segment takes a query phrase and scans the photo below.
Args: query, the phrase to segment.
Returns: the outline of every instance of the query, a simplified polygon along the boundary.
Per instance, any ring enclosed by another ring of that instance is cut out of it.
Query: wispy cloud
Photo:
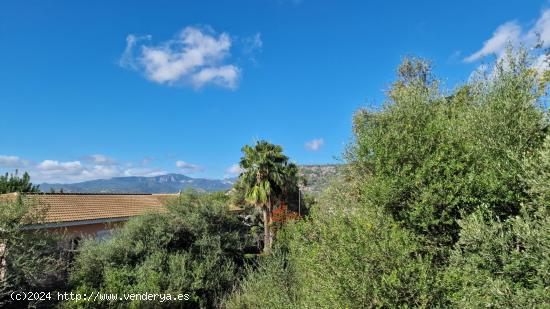
[[[488,55],[497,54],[501,54],[505,48],[508,43],[515,43],[519,41],[521,32],[521,26],[514,21],[508,22],[498,27],[491,38],[484,42],[483,47],[479,50],[464,59],[465,62],[473,62],[478,60]]]
[[[305,147],[307,150],[314,151],[318,151],[324,144],[324,139],[322,138],[318,138],[320,139],[314,139],[305,143]]]
[[[528,31],[526,36],[526,40],[532,42],[538,39],[542,41],[544,47],[550,47],[550,8],[541,13],[541,15],[533,27]]]
[[[151,35],[141,36],[131,35],[127,36],[127,46],[119,62],[121,66],[140,71],[150,80],[159,84],[174,85],[189,85],[195,88],[201,88],[208,84],[212,84],[223,87],[232,89],[237,88],[241,70],[237,65],[226,63],[229,58],[232,40],[226,32],[218,34],[210,27],[186,27],[172,39],[156,45],[150,44]]]
[[[136,168],[131,168],[124,170],[124,176],[143,176],[148,177],[164,175],[168,173],[168,172],[160,168],[152,168],[138,167]]]
[[[261,33],[258,32],[252,36],[246,37],[243,40],[243,49],[245,53],[252,53],[256,51],[261,51],[263,46],[263,42],[261,38]]]
[[[175,164],[181,171],[182,172],[188,174],[200,172],[204,170],[203,168],[197,165],[185,162],[186,161],[177,160]]]
[[[490,38],[484,42],[482,48],[463,59],[466,62],[474,62],[480,60],[489,55],[495,55],[500,59],[503,55],[507,45],[517,46],[521,44],[527,47],[534,47],[540,43],[542,48],[546,48],[550,47],[550,9],[545,9],[541,14],[533,26],[526,30],[516,21],[510,21],[503,24],[498,27]],[[543,54],[538,54],[534,66],[539,72],[548,69],[548,64]]]
[[[18,168],[26,166],[30,162],[27,160],[21,159],[20,157],[16,156],[0,155],[0,167],[9,168]]]
[[[226,169],[226,174],[233,176],[238,175],[244,171],[240,166],[239,164],[234,164],[232,165]]]
[[[139,70],[136,57],[135,52],[135,48],[138,43],[145,41],[150,41],[153,37],[150,35],[138,36],[131,34],[126,37],[126,47],[120,59],[119,60],[119,64],[121,67],[134,69]]]
[[[116,160],[113,159],[105,155],[101,154],[92,154],[94,155],[84,156],[82,159],[91,163],[99,165],[113,165],[117,164]]]
[[[0,155],[0,168],[8,172],[13,169],[30,172],[32,183],[41,183],[45,182],[54,183],[67,183],[124,176],[156,176],[169,173],[165,170],[157,167],[147,167],[135,165],[130,162],[123,164],[114,159],[104,155],[93,154],[93,155],[81,156],[81,160],[69,161],[64,161],[51,159],[47,159],[39,162],[35,162],[15,156]]]
[[[54,171],[71,172],[81,170],[82,166],[80,161],[76,161],[62,162],[55,160],[45,160],[40,163],[36,166],[39,170],[48,171]]]

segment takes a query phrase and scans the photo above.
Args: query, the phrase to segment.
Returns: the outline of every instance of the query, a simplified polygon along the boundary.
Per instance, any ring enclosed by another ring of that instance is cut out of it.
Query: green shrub
[[[424,238],[424,244],[431,250],[444,250],[457,240],[460,229],[457,223],[463,213],[469,214],[482,204],[486,205],[501,218],[517,215],[521,205],[527,198],[525,184],[522,180],[524,162],[541,144],[548,126],[548,119],[542,108],[542,93],[537,75],[530,68],[529,58],[525,51],[514,52],[510,50],[504,60],[497,63],[491,76],[477,79],[459,88],[450,95],[442,93],[439,83],[432,75],[429,64],[419,59],[406,60],[399,69],[398,79],[388,92],[388,101],[380,111],[359,110],[354,119],[355,142],[346,154],[363,180],[364,198],[372,205],[383,208],[398,222]]]
[[[224,301],[224,308],[244,308],[248,309],[263,308],[283,309],[288,308],[297,308],[297,294],[295,290],[297,284],[294,273],[291,269],[292,265],[288,263],[286,254],[278,248],[274,248],[273,254],[259,257],[258,265],[254,267],[248,267],[245,278],[237,289]]]
[[[225,304],[230,308],[319,308],[338,307],[345,308],[414,306],[425,307],[432,305],[437,301],[438,294],[433,285],[429,257],[419,256],[419,247],[413,235],[402,229],[381,211],[372,211],[357,204],[346,204],[345,198],[340,198],[341,205],[324,205],[323,200],[307,220],[288,225],[278,236],[277,241],[278,246],[273,255],[261,260],[257,269],[249,271],[247,278],[242,282],[240,288]]]
[[[540,150],[533,157],[526,161],[525,168],[526,172],[524,178],[528,188],[528,192],[530,196],[530,203],[528,204],[529,208],[539,209],[540,208],[550,210],[550,134],[546,138],[544,143]]]
[[[60,238],[43,230],[25,229],[29,224],[39,223],[43,214],[33,201],[24,204],[20,198],[15,201],[0,201],[0,243],[3,247],[0,251],[0,273],[4,276],[0,276],[0,307],[7,308],[13,308],[32,307],[45,304],[43,300],[29,301],[14,301],[11,297],[11,292],[50,292],[53,298],[57,298],[55,292],[59,291],[64,292],[65,286],[67,263],[62,249],[57,245]]]
[[[490,212],[486,210],[479,210],[460,222],[461,229],[460,238],[450,256],[450,265],[443,275],[444,279],[442,283],[448,288],[447,296],[451,304],[459,308],[525,308],[550,307],[550,217],[547,212],[541,210],[535,213],[524,212],[520,215],[504,222],[500,221]]]
[[[246,228],[235,215],[228,212],[225,197],[216,195],[205,195],[187,192],[169,206],[169,212],[164,214],[150,214],[131,220],[109,240],[98,242],[91,240],[85,242],[75,262],[70,278],[75,292],[90,294],[93,290],[102,293],[158,293],[189,294],[190,300],[175,304],[187,308],[209,308],[214,306],[223,295],[238,280],[241,268],[244,262],[243,249],[247,244]],[[138,308],[143,306],[172,307],[175,303],[125,302],[82,302],[67,303],[75,307],[91,307],[128,306]]]
[[[450,94],[444,93],[438,80],[433,77],[429,62],[417,59],[406,59],[398,70],[398,78],[389,90],[386,104],[378,110],[359,110],[354,117],[354,140],[345,153],[350,165],[343,173],[341,182],[334,183],[326,192],[307,219],[286,227],[278,236],[275,254],[260,261],[256,270],[250,270],[240,287],[226,302],[228,308],[309,308],[346,307],[353,308],[376,307],[527,307],[548,305],[549,244],[548,203],[550,176],[550,142],[539,152],[549,127],[548,115],[543,109],[545,85],[531,67],[529,56],[525,50],[514,51],[509,49],[507,55],[494,66],[490,74],[476,77]]]

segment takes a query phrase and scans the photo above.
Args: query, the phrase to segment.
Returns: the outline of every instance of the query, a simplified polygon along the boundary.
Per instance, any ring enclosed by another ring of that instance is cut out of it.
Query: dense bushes
[[[550,210],[550,133],[546,138],[544,143],[539,152],[527,160],[525,166],[525,173],[524,180],[527,184],[530,200],[528,203],[528,208],[533,208],[537,209],[540,208]]]
[[[225,301],[228,308],[401,307],[528,307],[549,305],[550,233],[549,227],[550,165],[550,138],[548,134],[548,114],[543,109],[545,85],[530,64],[527,52],[509,50],[507,56],[497,62],[489,74],[478,76],[449,94],[443,93],[427,62],[416,59],[406,60],[399,69],[397,80],[388,92],[388,100],[380,110],[360,110],[354,117],[355,140],[346,152],[349,166],[341,181],[331,187],[305,220],[288,226],[278,236],[275,254],[260,261],[256,270],[250,270],[237,291]]]
[[[65,284],[67,263],[64,257],[62,248],[58,247],[58,241],[62,238],[58,235],[53,235],[43,230],[23,229],[26,225],[40,222],[43,214],[32,201],[24,204],[20,198],[15,200],[0,200],[0,308],[22,308],[26,306],[33,307],[39,305],[44,305],[45,301],[40,300],[26,301],[16,301],[10,296],[14,292],[29,292],[33,291],[50,292],[62,291],[66,288]]]
[[[432,304],[433,285],[429,257],[423,257],[418,254],[419,248],[414,236],[402,229],[381,212],[371,209],[366,209],[352,203],[341,203],[338,208],[333,207],[328,211],[314,210],[308,221],[301,221],[287,227],[283,234],[279,234],[277,240],[278,246],[273,255],[261,262],[259,268],[250,272],[240,291],[227,301],[227,308],[312,308],[347,307],[351,308],[368,307],[393,307],[401,305],[427,306]],[[319,207],[331,207],[321,200]]]
[[[177,305],[190,308],[205,307],[213,307],[217,302],[239,277],[239,270],[243,264],[243,249],[247,243],[245,236],[245,227],[234,214],[228,213],[224,194],[200,194],[187,192],[170,205],[168,213],[147,215],[132,220],[110,239],[103,242],[88,241],[84,244],[76,261],[70,278],[76,292],[89,294],[93,291],[104,293],[154,293],[189,294],[190,300],[176,303]],[[111,307],[114,303],[82,302],[70,303],[77,307]],[[141,307],[149,303],[136,302],[130,303],[131,307]],[[161,304],[155,302],[155,306],[171,307],[175,304],[168,302]],[[129,304],[126,300],[119,305]]]
[[[548,122],[542,108],[538,77],[529,67],[528,55],[523,52],[514,54],[510,50],[507,58],[497,63],[491,76],[474,80],[448,96],[441,93],[438,81],[433,78],[428,64],[420,60],[406,60],[399,70],[398,79],[388,93],[388,101],[381,111],[362,110],[355,115],[356,142],[348,155],[352,163],[360,169],[368,172],[372,179],[364,179],[365,196],[372,204],[383,208],[398,221],[425,238],[426,242],[435,246],[450,246],[457,240],[460,229],[456,220],[463,213],[470,213],[484,203],[502,218],[517,214],[521,203],[526,200],[525,186],[521,179],[523,160],[542,143]]]
[[[511,307],[525,307],[550,306],[550,204],[548,198],[550,194],[550,135],[540,150],[526,164],[526,182],[529,188],[529,202],[525,204],[519,215],[505,221],[500,220],[488,209],[482,208],[460,222],[461,230],[460,237],[451,254],[448,267],[443,274],[444,279],[443,283],[448,289],[447,294],[451,303],[457,307],[492,307],[496,308]]]
[[[550,305],[550,144],[548,112],[544,110],[545,84],[531,67],[526,51],[510,52],[486,75],[480,75],[449,94],[443,92],[428,63],[419,59],[406,60],[399,69],[397,80],[389,90],[387,103],[378,110],[359,110],[354,117],[354,140],[345,155],[348,161],[342,176],[317,199],[308,216],[278,226],[272,254],[257,255],[258,264],[246,264],[244,248],[249,244],[249,227],[228,211],[228,198],[223,194],[185,193],[168,207],[168,212],[135,218],[105,242],[86,241],[72,268],[70,282],[74,291],[81,293],[187,293],[191,300],[176,305],[186,307],[269,308],[337,308],[452,307],[459,308],[542,307]],[[128,302],[83,302],[65,303],[75,307],[124,307]],[[156,303],[152,306],[172,307],[174,303]],[[135,300],[130,307],[150,305]],[[237,187],[235,200],[244,200]]]
[[[450,256],[449,266],[445,271],[443,284],[448,288],[447,295],[453,305],[458,308],[478,308],[482,307],[501,308],[532,308],[545,305],[550,307],[550,216],[540,211],[535,213],[529,214],[525,212],[518,216],[503,222],[495,218],[492,213],[485,210],[479,210],[460,222],[461,230],[461,236]]]

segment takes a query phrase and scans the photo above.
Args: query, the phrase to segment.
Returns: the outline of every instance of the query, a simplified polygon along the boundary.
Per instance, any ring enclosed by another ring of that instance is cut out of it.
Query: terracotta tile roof
[[[24,199],[32,203],[36,203],[41,207],[45,207],[45,214],[42,223],[63,223],[67,222],[106,219],[123,218],[135,216],[151,212],[165,212],[164,201],[178,195],[160,194],[69,194],[26,194]]]

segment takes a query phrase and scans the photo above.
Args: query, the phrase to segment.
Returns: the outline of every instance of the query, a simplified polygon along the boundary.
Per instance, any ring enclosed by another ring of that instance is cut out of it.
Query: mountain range
[[[220,179],[193,178],[180,174],[167,174],[162,176],[144,177],[135,176],[129,177],[116,177],[108,179],[101,179],[69,184],[56,184],[42,183],[39,188],[43,192],[49,192],[52,190],[58,192],[62,189],[66,193],[164,193],[175,193],[188,188],[200,191],[205,191],[209,192],[230,190],[236,178]]]
[[[53,190],[58,193],[61,189],[66,193],[176,193],[182,190],[189,189],[193,189],[204,192],[225,191],[231,189],[237,178],[216,179],[194,178],[180,174],[166,174],[166,175],[147,177],[134,176],[130,177],[116,177],[108,179],[101,179],[69,184],[56,184],[42,183],[39,188],[43,192],[49,192]],[[321,192],[324,188],[328,186],[331,180],[338,175],[341,165],[335,165],[327,164],[325,165],[303,165],[299,166],[302,175],[306,177],[307,181],[307,185],[301,189],[305,192],[314,193]]]

